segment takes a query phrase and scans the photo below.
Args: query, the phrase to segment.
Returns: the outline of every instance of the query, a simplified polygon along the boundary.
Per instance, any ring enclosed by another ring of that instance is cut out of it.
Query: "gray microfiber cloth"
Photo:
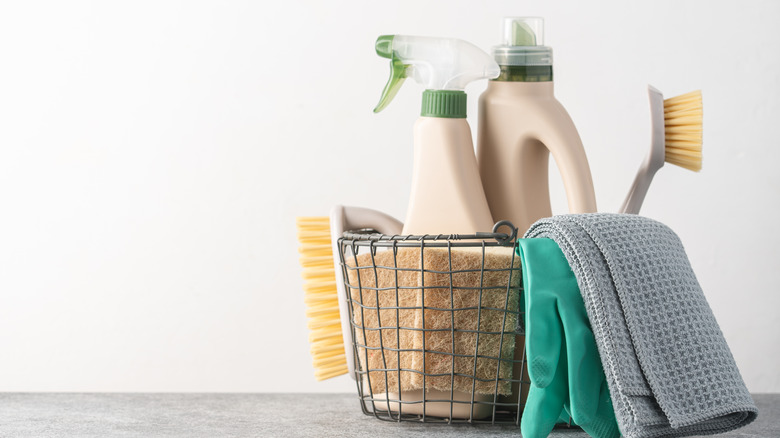
[[[641,216],[622,214],[594,213],[562,215],[540,220],[531,226],[524,237],[546,237],[554,240],[565,255],[577,279],[595,337],[620,429],[624,437],[676,437],[722,433],[747,425],[757,417],[757,409],[746,387],[727,344],[700,287],[678,236],[664,224]]]

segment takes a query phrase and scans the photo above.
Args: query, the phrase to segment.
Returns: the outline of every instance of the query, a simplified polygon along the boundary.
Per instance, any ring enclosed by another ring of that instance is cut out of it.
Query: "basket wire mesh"
[[[530,381],[527,376],[523,336],[522,287],[520,263],[515,251],[517,230],[507,221],[496,223],[492,233],[461,235],[387,236],[368,230],[348,231],[337,241],[349,311],[357,388],[363,412],[382,420],[445,423],[519,424]],[[503,227],[509,227],[510,234],[497,232]]]

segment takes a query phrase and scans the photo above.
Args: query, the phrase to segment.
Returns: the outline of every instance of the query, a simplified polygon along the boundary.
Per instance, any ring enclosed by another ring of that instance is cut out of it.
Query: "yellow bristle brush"
[[[363,208],[337,205],[332,208],[329,217],[296,217],[299,244],[300,262],[303,272],[306,313],[310,332],[309,339],[316,379],[320,381],[348,373],[354,380],[354,357],[352,353],[352,331],[349,319],[349,311],[338,249],[338,240],[346,230],[371,229],[383,234],[392,235],[400,234],[403,224],[397,220],[379,211]]]
[[[649,85],[649,93],[652,123],[652,139],[650,151],[639,170],[632,186],[619,212],[638,214],[654,174],[667,162],[698,172],[702,166],[702,131],[703,111],[701,91],[696,91],[664,100],[661,92]]]
[[[302,268],[304,299],[310,332],[309,337],[316,379],[321,380],[347,373],[347,365],[340,321],[338,300],[329,221],[329,217],[298,217],[296,221],[299,244],[299,261]]]

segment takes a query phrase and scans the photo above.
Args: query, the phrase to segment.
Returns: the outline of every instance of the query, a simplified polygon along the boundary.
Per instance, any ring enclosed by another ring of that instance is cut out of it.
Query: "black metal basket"
[[[516,254],[516,230],[511,223],[504,221],[495,224],[493,232],[461,235],[387,236],[368,230],[347,231],[337,242],[349,311],[357,388],[363,412],[382,420],[449,423],[519,424],[529,382],[526,370],[522,308],[520,304],[522,285],[519,258]],[[509,229],[509,234],[498,232],[505,227]]]

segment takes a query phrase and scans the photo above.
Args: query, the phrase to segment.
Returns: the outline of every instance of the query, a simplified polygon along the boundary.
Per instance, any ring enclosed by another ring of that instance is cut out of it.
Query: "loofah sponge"
[[[376,393],[416,390],[421,388],[483,394],[510,394],[516,329],[518,320],[520,276],[520,261],[511,248],[487,248],[483,261],[482,248],[470,249],[424,248],[399,248],[395,251],[362,254],[347,261],[348,276],[359,361],[362,369],[368,371],[372,391]],[[518,270],[509,271],[510,266]]]
[[[369,252],[347,260],[348,274],[348,288],[351,299],[352,321],[354,326],[355,342],[358,346],[357,352],[360,368],[368,372],[372,392],[377,393],[392,391],[406,391],[417,389],[412,382],[412,370],[414,353],[414,326],[416,319],[416,313],[420,311],[416,274],[410,270],[419,269],[419,254],[401,248],[394,259],[392,251],[378,252],[374,257]],[[393,370],[387,372],[374,370]]]

